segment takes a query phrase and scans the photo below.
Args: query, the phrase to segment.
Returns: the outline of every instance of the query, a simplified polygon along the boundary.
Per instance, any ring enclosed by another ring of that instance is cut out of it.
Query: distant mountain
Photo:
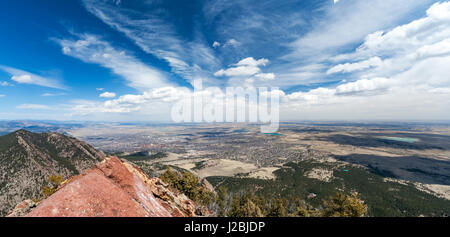
[[[39,197],[41,192],[42,186],[47,184],[48,177],[55,175],[61,175],[67,178],[79,174],[105,158],[104,153],[83,142],[71,137],[56,133],[33,133],[22,129],[4,136],[0,136],[0,216],[3,216],[18,203],[26,199],[35,198]]]
[[[24,129],[28,131],[36,133],[55,132],[66,135],[69,134],[66,132],[71,130],[84,127],[85,125],[84,123],[66,122],[39,121],[0,121],[0,136],[5,135],[20,129]]]

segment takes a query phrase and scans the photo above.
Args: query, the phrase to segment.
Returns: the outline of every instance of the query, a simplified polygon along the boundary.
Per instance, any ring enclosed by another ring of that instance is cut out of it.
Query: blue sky
[[[371,1],[351,0],[276,0],[211,1],[129,0],[39,0],[18,0],[0,2],[0,119],[108,120],[113,121],[170,121],[170,104],[193,87],[193,80],[202,79],[205,86],[227,87],[232,86],[278,87],[282,99],[281,120],[325,119],[330,120],[344,119],[391,120],[396,119],[440,120],[449,118],[450,80],[447,70],[450,60],[450,3],[445,1],[418,0],[375,0]]]

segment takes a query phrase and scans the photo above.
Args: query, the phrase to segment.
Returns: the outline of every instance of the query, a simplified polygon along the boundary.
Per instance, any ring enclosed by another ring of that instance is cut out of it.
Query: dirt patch
[[[390,178],[385,178],[384,181],[389,182],[387,181],[399,183],[405,185],[413,185],[418,189],[424,192],[443,198],[450,200],[450,185],[430,184],[426,184],[415,182],[411,182],[403,180],[394,179]]]
[[[270,179],[275,179],[276,177],[273,172],[279,169],[280,168],[274,167],[265,167],[267,168],[262,168],[251,172],[249,175],[250,178],[265,179],[269,180]]]
[[[428,193],[434,194],[436,196],[450,200],[450,185],[429,184],[424,184],[416,183],[416,187],[420,190],[424,191]]]
[[[329,182],[334,178],[332,170],[323,169],[317,168],[315,168],[310,171],[306,172],[305,175],[306,177],[319,180],[325,182]]]
[[[244,173],[248,173],[257,169],[258,169],[254,164],[246,163],[238,161],[233,160],[221,159],[217,159],[219,160],[214,160],[204,168],[196,171],[197,174],[202,178],[212,176],[234,176],[238,174]]]

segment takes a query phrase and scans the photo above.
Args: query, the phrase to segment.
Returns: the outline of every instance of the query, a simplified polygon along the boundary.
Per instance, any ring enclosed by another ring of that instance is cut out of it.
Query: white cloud
[[[255,77],[260,80],[263,81],[270,81],[275,79],[275,74],[273,73],[258,73],[260,74],[256,74]]]
[[[223,69],[220,70],[213,74],[216,76],[227,76],[231,77],[238,76],[250,76],[260,72],[260,68],[252,66],[241,66],[237,67],[233,67],[225,70]]]
[[[112,98],[116,97],[116,94],[112,92],[105,92],[101,94],[100,93],[99,97],[104,98]]]
[[[232,77],[247,76],[251,76],[256,74],[260,72],[261,71],[260,66],[264,66],[270,61],[268,60],[263,58],[258,60],[256,60],[252,57],[248,57],[248,58],[243,59],[237,63],[232,65],[233,66],[227,69],[226,70],[222,69],[213,74],[216,76],[225,76]]]
[[[334,89],[322,88],[318,88],[305,92],[297,92],[287,95],[287,99],[291,100],[292,101],[297,101],[299,100],[307,102],[309,104],[313,104],[320,103],[320,101],[330,98],[334,96],[336,91]]]
[[[367,36],[363,44],[358,49],[355,56],[373,54],[387,54],[407,52],[422,46],[434,44],[444,40],[448,40],[450,33],[450,28],[448,28],[450,21],[450,2],[439,2],[432,5],[427,11],[426,17],[414,21],[410,23],[395,28],[387,32],[378,31]]]
[[[266,66],[269,61],[269,60],[264,58],[257,60],[256,61],[253,57],[249,57],[244,59],[243,59],[236,64],[234,65],[239,66],[254,66],[252,67],[261,66]]]
[[[372,58],[360,62],[352,63],[341,64],[333,67],[328,70],[326,74],[330,74],[342,72],[350,72],[362,70],[367,69],[373,67],[379,66],[382,64],[382,60],[378,57],[372,57]]]
[[[243,44],[235,39],[229,39],[224,45],[224,47],[230,46],[234,47],[238,47],[242,45]]]
[[[22,74],[24,75],[17,75],[17,76],[15,75],[11,77],[11,80],[18,82],[18,83],[33,84],[33,81],[30,75],[26,74]]]
[[[2,81],[1,83],[0,81],[0,86],[14,86],[12,84],[6,81]]]
[[[71,53],[71,49],[68,47],[63,47],[62,49],[64,54],[70,54]]]
[[[55,79],[43,77],[26,71],[6,66],[4,66],[0,65],[0,70],[2,70],[10,74],[11,76],[11,80],[21,84],[30,84],[37,85],[45,87],[60,89],[66,89],[66,87],[59,81]]]
[[[335,50],[353,43],[357,43],[367,35],[373,32],[390,26],[395,23],[412,14],[412,12],[418,8],[426,6],[431,0],[418,1],[416,0],[398,0],[392,1],[382,0],[362,1],[351,0],[344,1],[327,10],[323,18],[315,22],[315,28],[291,44],[293,51],[288,58],[304,58],[313,55],[317,58],[321,53],[323,57]]]
[[[134,57],[125,53],[124,51],[115,49],[107,42],[100,39],[96,36],[87,34],[78,35],[79,40],[63,39],[56,39],[63,49],[67,48],[71,50],[62,50],[65,54],[79,59],[85,62],[98,64],[106,68],[110,69],[116,74],[121,76],[128,81],[130,86],[139,90],[145,90],[151,88],[157,88],[170,84],[162,72],[154,68],[143,63]]]
[[[47,97],[58,96],[65,95],[65,93],[45,93],[40,96]]]
[[[434,88],[428,91],[431,93],[440,94],[450,94],[450,88]]]
[[[325,88],[321,87],[305,92],[296,92],[286,95],[286,98],[291,101],[302,101],[309,105],[318,104],[335,104],[338,102],[344,100],[341,98],[350,97],[358,97],[366,95],[371,92],[378,92],[389,88],[395,85],[395,81],[390,80],[385,78],[376,78],[372,79],[363,79],[352,82],[345,83],[340,85],[335,88]]]
[[[103,91],[105,89],[103,88],[96,88],[97,91]]]
[[[29,109],[46,110],[51,110],[52,108],[46,105],[36,104],[22,104],[18,106],[15,108],[22,109]]]
[[[0,98],[5,97],[5,95],[1,94],[0,93]]]
[[[327,73],[344,72],[351,72],[357,69],[363,72],[354,75],[361,75],[366,78],[375,78],[380,77],[387,78],[391,78],[407,86],[429,85],[436,87],[446,87],[450,81],[445,75],[445,71],[448,70],[446,65],[450,54],[450,2],[442,2],[434,4],[428,9],[425,17],[397,27],[385,32],[381,31],[370,34],[366,37],[364,42],[353,53],[340,55],[334,58],[340,60],[358,58],[361,62],[341,64],[329,69]],[[380,55],[384,57],[384,61],[379,59]]]
[[[448,38],[434,44],[428,45],[423,46],[417,50],[416,54],[416,58],[420,58],[435,57],[445,56],[450,54],[450,38]]]
[[[345,0],[333,5],[326,1],[318,3],[317,9],[319,13],[310,18],[301,20],[305,16],[296,16],[300,21],[304,21],[305,27],[299,26],[290,30],[292,38],[277,41],[288,48],[285,54],[276,56],[270,68],[277,76],[277,80],[272,83],[283,88],[290,88],[299,85],[308,85],[321,83],[334,82],[339,75],[326,74],[328,69],[337,64],[361,62],[371,57],[360,57],[352,56],[344,59],[335,56],[346,51],[362,43],[367,35],[380,30],[392,28],[416,15],[419,11],[429,6],[435,0],[425,0],[421,1],[411,0],[374,0],[370,1],[352,0]],[[311,65],[329,65],[333,64],[323,69],[306,69]],[[371,56],[377,56],[381,59],[385,58],[384,54]],[[349,81],[359,79],[350,75]],[[293,14],[289,11],[286,11],[286,17]],[[379,75],[384,78],[390,75]],[[353,72],[361,72],[361,69]],[[304,68],[300,72],[299,68]]]
[[[102,102],[85,101],[83,100],[74,102],[77,103],[70,108],[74,114],[84,114],[107,113],[129,113],[148,114],[157,113],[159,110],[167,112],[166,117],[170,110],[170,103],[178,100],[186,96],[190,96],[191,92],[186,88],[163,87],[146,91],[141,94],[131,94],[123,95],[116,99],[109,100]],[[155,109],[156,106],[159,109]]]
[[[448,76],[448,65],[450,65],[450,29],[450,2],[437,3],[430,7],[425,17],[394,28],[386,32],[377,32],[368,35],[362,45],[356,49],[354,53],[336,56],[335,60],[349,60],[360,59],[357,63],[340,64],[328,71],[329,73],[344,72],[351,72],[348,77],[360,77],[358,79],[339,85],[334,88],[319,88],[305,92],[297,92],[286,96],[291,109],[297,108],[304,113],[314,114],[315,118],[333,114],[333,118],[406,119],[410,118],[419,119],[443,119],[449,116],[450,100],[450,80]],[[386,59],[380,60],[381,55]]]
[[[212,46],[214,47],[212,48],[217,48],[221,46],[221,44],[219,42],[215,41],[214,41]]]
[[[400,102],[405,103],[401,106],[408,108],[416,108],[414,103],[421,103],[424,97],[429,101],[434,101],[438,105],[444,96],[448,95],[447,90],[450,86],[450,79],[447,75],[450,62],[450,2],[441,2],[433,5],[429,8],[425,17],[397,27],[385,32],[381,31],[370,34],[366,37],[364,42],[356,49],[354,53],[339,55],[333,59],[340,61],[347,59],[352,61],[359,60],[355,63],[346,63],[337,65],[328,70],[327,74],[342,72],[349,73],[348,77],[353,79],[334,88],[321,88],[309,92],[295,93],[289,96],[293,98],[302,98],[306,101],[335,104],[344,101],[351,104],[355,102],[348,102],[345,98],[358,97],[358,101],[376,104],[377,98],[390,98],[399,102],[396,106],[400,106]],[[361,98],[365,96],[370,96],[373,101]],[[388,114],[388,108],[386,112],[378,111],[382,114]],[[389,102],[382,106],[390,107]],[[409,99],[399,97],[405,96]],[[385,59],[381,60],[382,55]]]
[[[341,85],[336,88],[336,94],[346,94],[357,93],[375,91],[383,90],[388,88],[392,85],[392,81],[389,81],[389,79],[383,78],[375,78],[373,79],[362,79],[357,81],[344,84]]]

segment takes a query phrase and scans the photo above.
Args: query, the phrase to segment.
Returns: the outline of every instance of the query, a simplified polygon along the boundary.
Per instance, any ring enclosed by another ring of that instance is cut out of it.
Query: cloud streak
[[[168,63],[173,72],[190,81],[197,77],[206,75],[212,68],[216,68],[220,63],[216,58],[212,49],[201,37],[193,40],[185,40],[178,35],[173,24],[166,22],[158,9],[152,10],[148,7],[146,12],[134,9],[130,9],[116,6],[107,1],[87,0],[83,0],[85,8],[109,26],[124,34],[144,51],[155,56]]]
[[[155,68],[145,64],[133,56],[127,54],[125,51],[116,49],[109,43],[101,39],[97,36],[89,34],[80,34],[75,37],[79,39],[54,39],[61,47],[64,54],[81,60],[84,62],[96,64],[109,69],[114,73],[121,76],[128,81],[128,85],[139,90],[143,90],[165,86],[171,84],[163,73]]]
[[[22,104],[16,107],[16,108],[20,109],[24,109],[41,110],[52,110],[52,108],[50,106],[38,104]]]
[[[24,84],[28,84],[35,85],[52,88],[65,90],[67,87],[63,85],[60,81],[52,78],[48,78],[19,69],[7,66],[1,65],[0,66],[0,70],[4,71],[11,75],[11,80],[17,82],[15,83]],[[10,85],[8,82],[3,82],[2,85],[5,86]]]

